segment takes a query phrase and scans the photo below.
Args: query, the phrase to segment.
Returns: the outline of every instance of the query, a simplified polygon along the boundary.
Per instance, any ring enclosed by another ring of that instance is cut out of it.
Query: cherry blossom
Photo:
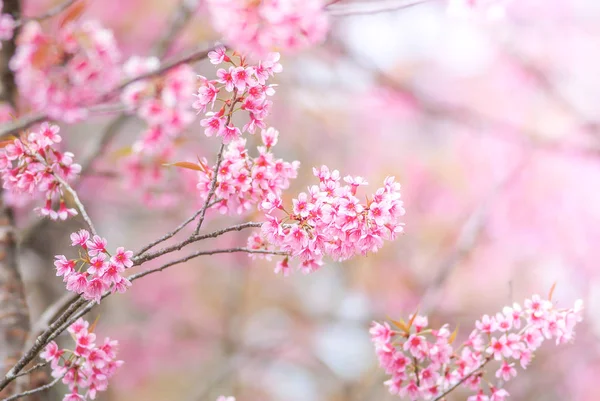
[[[310,186],[307,192],[300,193],[297,198],[292,200],[292,208],[288,211],[278,199],[266,199],[261,205],[267,215],[267,220],[262,227],[262,234],[267,239],[265,249],[279,249],[301,259],[300,268],[305,274],[321,268],[323,256],[328,255],[336,261],[342,261],[357,255],[365,255],[370,252],[376,252],[383,246],[384,240],[394,240],[399,233],[403,232],[403,223],[399,220],[405,213],[400,194],[400,186],[393,177],[387,177],[384,181],[384,186],[379,189],[362,204],[356,194],[356,182],[367,183],[360,177],[346,177],[344,181],[350,184],[343,185],[338,170],[330,171],[325,165],[318,169],[313,169],[314,175],[319,178],[319,185]],[[282,218],[276,217],[280,213],[284,214]]]
[[[56,268],[56,275],[63,277],[67,290],[80,294],[86,299],[100,302],[104,292],[110,289],[113,292],[124,292],[131,284],[128,279],[122,276],[125,269],[133,266],[132,258],[133,252],[121,247],[117,248],[115,254],[111,256],[106,249],[107,240],[96,235],[92,236],[85,229],[71,234],[72,246],[80,247],[79,257],[75,259],[68,259],[63,255],[56,255],[54,264]]]
[[[484,315],[464,343],[456,348],[452,345],[458,333],[450,333],[446,324],[439,330],[428,329],[426,316],[412,316],[407,324],[403,321],[393,322],[397,329],[393,329],[386,323],[373,322],[370,333],[381,367],[392,377],[385,383],[392,394],[407,395],[411,400],[441,398],[460,385],[477,392],[469,397],[468,401],[504,401],[509,395],[508,391],[491,383],[492,377],[485,380],[486,370],[493,361],[499,361],[500,365],[495,371],[495,377],[504,383],[517,376],[517,371],[514,366],[517,360],[524,369],[529,363],[533,354],[541,345],[544,339],[555,339],[556,344],[561,344],[573,339],[575,325],[582,320],[582,301],[578,301],[570,309],[557,309],[550,300],[543,300],[537,294],[525,301],[523,308],[515,303],[509,311],[519,311],[519,325],[513,324],[509,330],[497,321],[506,319],[505,315],[499,314],[494,317]]]
[[[37,130],[8,142],[0,151],[0,172],[2,176],[3,188],[8,190],[14,195],[34,195],[40,192],[44,194],[45,202],[44,206],[36,209],[42,216],[46,216],[54,220],[64,220],[77,214],[76,209],[66,207],[63,190],[59,178],[68,182],[77,177],[81,170],[81,166],[73,162],[74,155],[69,152],[60,152],[53,147],[62,141],[58,126],[43,123]],[[58,200],[58,210],[55,209],[54,200]]]
[[[281,159],[276,159],[270,148],[265,144],[257,147],[258,156],[252,157],[246,147],[246,140],[242,137],[229,143],[223,154],[223,160],[219,168],[215,193],[216,199],[220,200],[214,207],[224,214],[241,214],[256,206],[260,208],[271,199],[279,199],[283,191],[289,187],[291,179],[296,178],[299,162],[287,162]],[[207,159],[200,160],[203,171],[198,172],[198,182],[197,187],[202,200],[206,199],[210,191],[212,180],[214,176],[214,167],[209,169]],[[278,132],[270,127],[270,135],[277,137]]]
[[[88,322],[80,318],[67,329],[75,342],[74,350],[60,349],[54,341],[50,342],[39,356],[45,360],[51,362],[52,376],[56,378],[62,377],[62,381],[68,388],[70,392],[62,400],[94,400],[99,392],[107,390],[109,380],[124,362],[116,359],[118,348],[118,342],[106,337],[103,342],[96,342],[96,336],[92,331]]]
[[[217,80],[210,80],[203,76],[199,76],[200,86],[196,94],[196,100],[191,106],[200,113],[205,112],[205,118],[200,121],[200,125],[205,128],[205,135],[209,137],[214,136],[221,137],[226,144],[236,139],[244,133],[255,133],[257,128],[263,129],[267,128],[264,120],[269,113],[271,105],[269,98],[275,93],[274,85],[266,83],[269,78],[282,71],[278,53],[269,53],[258,64],[252,65],[248,64],[245,57],[236,53],[230,57],[226,55],[225,47],[218,47],[213,53],[211,60],[213,64],[224,62],[230,64],[227,69],[221,68],[217,70]],[[234,112],[246,112],[248,116],[248,122],[240,129],[233,124],[232,119]],[[269,147],[275,145],[264,143]]]

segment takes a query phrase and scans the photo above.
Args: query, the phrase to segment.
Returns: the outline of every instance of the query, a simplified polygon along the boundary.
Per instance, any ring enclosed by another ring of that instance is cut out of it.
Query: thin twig
[[[27,375],[32,372],[40,368],[47,366],[50,363],[48,362],[42,362],[44,363],[39,363],[28,369],[16,375],[15,377],[19,377]]]
[[[364,15],[375,14],[405,9],[425,3],[433,1],[434,0],[409,0],[411,1],[393,2],[382,2],[378,3],[374,2],[356,3],[351,3],[347,5],[331,6],[326,8],[329,14],[335,17],[342,17],[356,15]]]
[[[132,258],[135,267],[147,261],[155,259],[166,254],[181,250],[184,247],[192,243],[211,238],[215,238],[223,234],[234,231],[240,231],[247,228],[253,228],[260,227],[263,223],[248,222],[233,226],[232,226],[203,235],[193,235],[177,244],[171,246],[154,252],[149,254],[143,255],[140,253]],[[191,219],[187,220],[191,222]]]
[[[61,177],[57,174],[54,175],[56,179],[63,187],[66,191],[70,193],[73,198],[73,200],[83,218],[84,219],[93,235],[98,235],[94,225],[78,195],[76,191]]]
[[[197,257],[210,255],[232,253],[243,252],[251,254],[283,255],[287,255],[287,253],[279,251],[255,250],[246,248],[230,248],[225,249],[196,252],[185,257],[167,263],[159,267],[138,273],[128,277],[128,279],[132,282],[151,274],[163,271],[169,267],[186,262]],[[56,338],[77,320],[82,317],[94,308],[98,304],[94,301],[86,301],[80,298],[77,309],[82,305],[87,302],[84,308],[78,311],[69,318],[61,323],[62,325],[56,329],[52,330],[46,339],[46,343]],[[100,299],[104,299],[113,293],[107,290]],[[2,384],[0,382],[0,390]]]
[[[180,33],[190,20],[198,4],[198,0],[181,0],[180,3],[172,17],[169,27],[163,35],[157,42],[155,49],[156,54],[161,58],[169,51],[169,48],[175,40],[179,33]]]
[[[157,272],[162,271],[169,267],[185,262],[200,256],[228,253],[234,253],[243,252],[251,254],[283,255],[289,255],[287,252],[281,251],[257,250],[239,247],[240,248],[233,248],[204,251],[198,251],[187,256],[165,264],[160,267],[152,269],[132,275],[129,279],[132,281]]]
[[[175,229],[171,232],[164,235],[160,238],[152,242],[146,246],[136,253],[136,255],[140,256],[155,246],[173,237],[183,229],[190,223],[196,219],[202,212],[202,209],[199,209],[195,214],[190,217],[182,223]],[[221,201],[221,199],[217,199],[212,202],[209,206],[210,207],[217,203]]]
[[[32,17],[25,17],[21,19],[16,21],[16,27],[21,26],[30,21],[40,21],[51,18],[58,15],[64,11],[72,5],[79,0],[67,0],[62,3],[52,8],[46,12],[40,15]]]
[[[93,301],[89,302],[82,298],[77,296],[71,296],[74,298],[68,298],[64,300],[71,303],[67,308],[35,341],[28,351],[24,352],[22,357],[11,369],[0,383],[0,391],[16,378],[18,374],[27,364],[33,360],[45,345],[59,335],[80,317],[84,315],[92,309],[96,303]],[[256,254],[287,255],[287,253],[279,251],[256,250],[245,248],[231,248],[225,249],[206,251],[199,251],[161,266],[157,268],[135,274],[129,277],[130,281],[134,281],[145,276],[165,269],[171,266],[185,262],[200,256],[228,253],[242,252]],[[257,227],[262,224],[250,222],[230,227],[201,236],[193,236],[194,240],[198,241],[202,239],[213,238],[231,231],[236,231],[251,227]],[[139,265],[146,261],[151,260],[168,252],[150,254],[136,260],[134,264]],[[102,300],[112,293],[108,291],[103,294]],[[87,303],[83,309],[78,309]]]
[[[210,189],[203,207],[202,207],[199,220],[196,228],[194,232],[194,236],[198,234],[201,228],[204,221],[207,209],[210,202],[216,191],[217,181],[218,176],[224,150],[225,145],[222,142],[217,156],[217,160],[216,165],[214,171],[214,176],[213,176]],[[230,110],[234,109],[232,105]],[[229,123],[229,118],[228,121],[226,125]]]
[[[482,369],[491,359],[492,358],[488,356],[483,363],[482,363],[476,368],[464,377],[459,381],[433,400],[434,401],[439,401],[441,400],[451,392],[471,377]]]
[[[65,372],[60,376],[56,378],[51,382],[45,385],[38,387],[34,389],[19,393],[3,399],[1,400],[0,401],[11,401],[24,397],[49,389],[61,381],[66,374],[68,372]]]
[[[528,160],[527,157],[509,172],[506,176],[497,183],[486,196],[482,202],[472,211],[464,222],[460,229],[458,237],[450,253],[442,262],[436,270],[437,272],[436,276],[428,286],[426,291],[421,298],[421,312],[427,315],[431,309],[436,307],[437,300],[442,287],[452,272],[467,255],[474,249],[478,242],[485,227],[491,206],[493,202],[506,187],[515,180],[516,176],[522,172]]]

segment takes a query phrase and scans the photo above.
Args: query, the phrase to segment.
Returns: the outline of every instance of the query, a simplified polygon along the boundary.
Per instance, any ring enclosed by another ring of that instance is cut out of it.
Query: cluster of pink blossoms
[[[216,199],[222,199],[214,206],[222,213],[236,213],[240,214],[266,199],[279,198],[284,190],[289,187],[290,179],[296,178],[299,165],[298,160],[290,163],[274,157],[270,150],[277,143],[278,131],[273,128],[262,130],[262,139],[264,146],[258,146],[258,157],[251,157],[246,148],[246,141],[243,137],[235,140],[229,144],[223,154],[223,160],[218,171],[215,195]],[[201,161],[204,170],[199,172],[199,182],[197,186],[202,199],[206,199],[210,190],[215,167],[208,169],[206,158]]]
[[[163,164],[169,161],[175,152],[176,142],[182,132],[196,118],[191,106],[196,85],[196,75],[190,65],[181,65],[160,76],[136,81],[126,87],[120,97],[131,113],[134,113],[146,123],[147,127],[138,140],[132,145],[131,154],[124,159],[124,168],[125,184],[128,189],[135,189],[142,191],[146,205],[151,205],[157,202],[156,188],[160,187],[164,180],[164,169]],[[128,77],[134,78],[157,70],[160,66],[157,58],[149,58],[131,57],[125,65],[124,70]]]
[[[106,249],[107,240],[96,235],[92,237],[88,231],[82,230],[71,235],[72,246],[80,246],[81,250],[77,259],[68,259],[63,255],[55,255],[56,276],[62,276],[68,290],[80,294],[86,299],[100,302],[104,292],[110,289],[114,292],[123,293],[131,285],[130,281],[121,275],[125,269],[133,266],[132,256],[134,252],[126,250],[122,247],[118,248],[112,257]]]
[[[68,386],[70,393],[66,394],[62,401],[82,401],[88,399],[95,399],[98,392],[107,390],[109,380],[124,362],[116,359],[118,342],[106,337],[102,345],[96,345],[96,335],[90,330],[88,322],[80,318],[67,329],[75,341],[74,350],[60,349],[54,341],[50,342],[39,356],[51,364],[52,376],[56,378],[63,377],[62,382]]]
[[[275,74],[282,71],[282,66],[278,62],[280,56],[279,53],[269,53],[263,61],[259,61],[257,65],[248,65],[244,56],[228,56],[224,47],[220,47],[209,53],[210,61],[216,65],[224,62],[230,64],[228,69],[220,68],[217,72],[218,79],[212,80],[199,76],[202,82],[196,95],[197,99],[192,105],[199,113],[204,112],[210,107],[210,111],[206,113],[206,118],[202,119],[200,123],[205,129],[205,133],[208,137],[215,135],[222,138],[224,143],[228,143],[241,136],[243,132],[255,133],[256,128],[266,128],[264,121],[270,110],[272,102],[267,98],[275,93],[274,85],[267,85],[267,80]],[[241,110],[248,113],[249,120],[240,131],[231,121],[234,113]],[[223,89],[231,95],[225,101],[219,98]],[[217,102],[223,103],[215,108]]]
[[[467,401],[504,401],[510,394],[499,385],[516,376],[515,362],[525,369],[531,361],[534,351],[538,349],[545,339],[555,339],[556,344],[565,344],[574,338],[574,326],[582,320],[582,303],[579,299],[571,309],[557,309],[550,300],[543,300],[537,294],[525,301],[523,308],[517,303],[494,316],[484,315],[464,343],[458,349],[452,346],[457,332],[451,333],[446,324],[438,330],[429,329],[427,317],[414,315],[409,322],[393,322],[399,329],[394,331],[387,323],[382,324],[374,322],[370,331],[381,366],[392,376],[386,383],[391,393],[415,400],[442,397],[459,385],[476,392]],[[495,374],[498,384],[492,384],[493,378],[485,378],[485,367],[494,361],[498,364]]]
[[[246,52],[255,52],[259,57],[270,51],[278,49],[293,51],[313,45],[323,41],[327,33],[329,24],[322,0],[273,0],[251,1],[227,0],[209,0],[207,4],[211,13],[211,20],[216,30],[224,36],[225,40],[236,48]]]
[[[190,106],[192,95],[196,89],[196,75],[189,65],[184,64],[170,70],[166,73],[152,78],[135,81],[126,87],[122,92],[121,99],[131,112],[135,112],[152,129],[161,130],[160,134],[149,134],[135,146],[141,150],[154,150],[161,145],[161,136],[175,135],[180,132],[194,120],[194,114]],[[124,64],[124,72],[131,79],[157,70],[160,65],[159,59],[152,57],[148,58],[132,57]]]
[[[2,46],[1,41],[5,41],[10,40],[13,36],[14,30],[16,26],[16,23],[13,17],[9,14],[3,14],[2,12],[4,4],[2,0],[0,0],[0,49]]]
[[[45,194],[46,202],[44,207],[36,209],[40,214],[55,220],[59,219],[64,220],[69,217],[77,214],[75,209],[67,208],[63,196],[63,191],[57,177],[69,181],[75,178],[81,170],[81,166],[72,162],[74,155],[68,151],[63,153],[53,148],[54,145],[60,143],[62,139],[60,135],[58,126],[43,123],[38,130],[27,135],[23,134],[20,139],[15,139],[0,150],[0,170],[2,177],[3,187],[16,196],[27,194],[31,195],[38,191]],[[52,201],[56,198],[60,199],[58,210],[54,210]]]
[[[267,214],[267,220],[262,227],[262,243],[256,242],[256,237],[252,237],[254,249],[279,249],[301,259],[300,269],[307,274],[321,267],[323,255],[328,255],[338,262],[359,254],[364,256],[369,252],[376,252],[383,246],[384,240],[394,240],[398,233],[403,232],[403,223],[399,220],[405,213],[400,193],[400,185],[391,176],[385,179],[384,186],[378,189],[365,203],[361,203],[356,193],[359,186],[366,185],[366,181],[361,177],[345,176],[343,186],[338,170],[330,171],[325,165],[318,169],[312,169],[321,182],[308,188],[308,193],[300,193],[294,201],[291,212],[285,209],[280,198],[270,195],[259,205]],[[275,271],[289,274],[288,257],[278,263]],[[285,219],[280,219],[273,215],[276,210],[285,213]]]
[[[77,22],[73,21],[60,25],[57,32],[45,33],[38,22],[30,21],[23,28],[19,36],[19,45],[14,57],[10,60],[10,67],[15,73],[15,77],[20,93],[36,111],[47,113],[49,117],[70,123],[82,120],[88,115],[86,107],[95,102],[119,81],[121,72],[119,64],[120,54],[111,31],[103,28],[99,23],[92,21]]]

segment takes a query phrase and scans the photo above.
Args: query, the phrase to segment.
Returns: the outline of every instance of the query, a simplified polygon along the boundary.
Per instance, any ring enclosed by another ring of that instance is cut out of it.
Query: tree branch
[[[60,376],[56,378],[51,382],[46,384],[46,385],[41,386],[34,389],[19,393],[1,400],[0,401],[11,401],[37,393],[49,389],[61,381],[66,374],[68,372],[66,372]]]
[[[12,208],[4,203],[4,194],[1,194],[0,205],[0,373],[4,374],[19,356],[29,332],[29,312],[18,262],[18,249],[15,234],[15,222]],[[18,29],[12,39],[3,43],[0,56],[0,100],[10,104],[16,109],[17,90],[13,73],[9,67],[9,61],[15,53]],[[5,0],[3,12],[12,15],[16,20],[20,17],[21,5],[19,0]],[[6,386],[3,386],[0,390],[0,396],[8,396],[17,390],[13,387],[2,391]]]

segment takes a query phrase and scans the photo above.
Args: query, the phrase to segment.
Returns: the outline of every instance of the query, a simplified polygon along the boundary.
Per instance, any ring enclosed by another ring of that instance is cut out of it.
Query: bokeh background
[[[331,7],[331,31],[324,44],[296,54],[284,54],[270,124],[281,131],[276,155],[301,162],[300,174],[284,198],[288,201],[313,181],[312,167],[324,164],[348,174],[364,176],[373,187],[392,174],[402,183],[406,211],[406,234],[377,253],[343,263],[329,263],[315,274],[284,277],[273,274],[274,261],[253,260],[244,255],[204,257],[136,282],[128,293],[104,301],[97,331],[119,340],[125,363],[102,400],[213,400],[220,394],[235,395],[239,401],[390,400],[367,333],[371,320],[405,317],[418,309],[429,314],[432,325],[460,324],[459,338],[466,335],[480,314],[492,314],[535,293],[546,295],[554,282],[557,303],[568,308],[578,297],[585,300],[586,314],[574,344],[558,347],[546,343],[529,368],[506,387],[516,401],[593,401],[599,399],[600,349],[600,252],[600,2],[593,0],[516,0],[505,2],[505,14],[478,12],[465,15],[449,12],[445,0],[433,0],[394,10],[402,1],[341,1]],[[121,178],[123,151],[139,137],[144,125],[133,117],[121,124],[106,153],[80,188],[99,229],[113,247],[122,245],[135,250],[169,230],[191,215],[200,201],[194,189],[194,176],[169,169],[151,191],[165,201],[148,203],[147,194],[131,191]],[[113,30],[124,55],[149,55],[181,3],[175,0],[94,0],[81,18],[95,18]],[[29,300],[34,315],[63,294],[64,288],[52,267],[52,255],[69,252],[68,234],[81,226],[78,222],[37,225],[22,248]],[[197,10],[170,50],[167,58],[193,47],[218,40],[203,1],[185,1]],[[62,128],[66,135],[66,148],[82,156],[114,117],[107,115]],[[186,132],[179,157],[193,161],[196,154],[213,160],[219,143],[205,136],[197,121]],[[193,245],[194,249],[246,244],[248,231]],[[206,230],[261,218],[251,213],[245,216],[211,216]],[[27,0],[25,15],[37,15],[61,1]],[[199,73],[212,77],[215,68],[206,61],[193,65]],[[25,228],[31,225],[31,213],[23,213],[18,222]],[[456,391],[449,400],[464,400],[468,394]]]

